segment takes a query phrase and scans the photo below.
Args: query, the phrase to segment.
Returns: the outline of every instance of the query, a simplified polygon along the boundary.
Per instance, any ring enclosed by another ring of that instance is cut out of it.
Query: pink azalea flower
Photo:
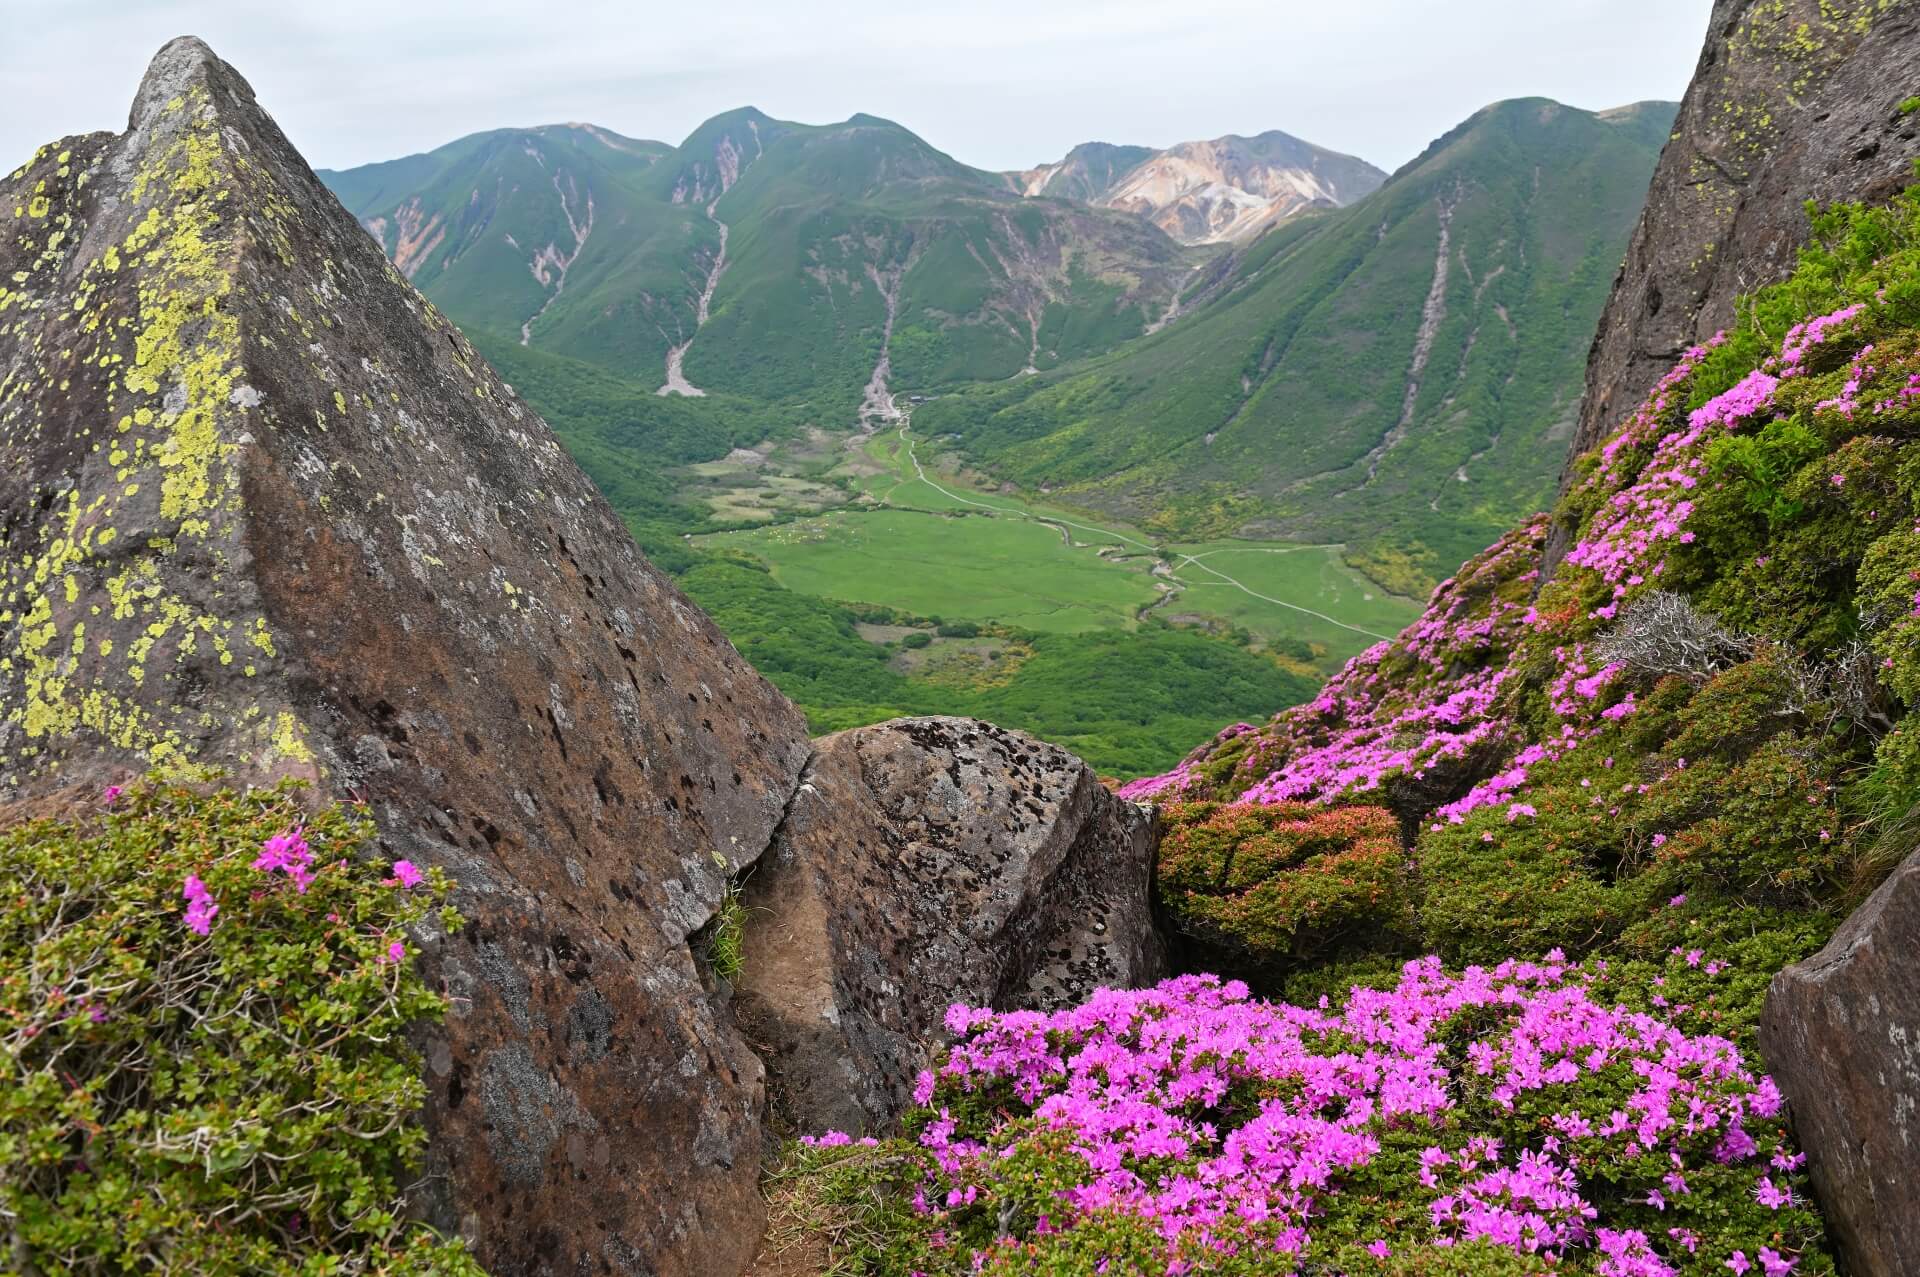
[[[188,874],[185,880],[182,895],[186,900],[185,923],[190,930],[201,936],[208,935],[220,907],[213,899],[206,885],[197,874]]]
[[[267,873],[283,872],[293,881],[298,891],[303,894],[309,889],[313,879],[311,869],[312,853],[299,826],[294,826],[266,840],[252,867]]]

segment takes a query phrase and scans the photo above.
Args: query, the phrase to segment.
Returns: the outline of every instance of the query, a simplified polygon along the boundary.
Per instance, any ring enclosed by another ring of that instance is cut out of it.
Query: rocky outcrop
[[[1005,175],[1010,185],[1028,197],[1065,198],[1133,213],[1155,224],[1180,243],[1190,245],[1249,241],[1264,230],[1305,209],[1345,207],[1378,189],[1388,176],[1364,160],[1326,150],[1276,130],[1250,137],[1233,136],[1183,143],[1158,152],[1144,147],[1089,143],[1076,147],[1059,163]]]
[[[802,718],[635,549],[625,529],[540,420],[406,282],[310,172],[235,72],[192,39],[162,49],[140,89],[126,134],[74,137],[45,148],[0,189],[0,799],[25,799],[139,769],[210,765],[244,781],[303,776],[319,795],[366,798],[388,853],[447,867],[470,925],[453,937],[422,937],[428,974],[453,997],[453,1015],[425,1041],[431,1147],[426,1212],[471,1239],[491,1273],[729,1274],[744,1266],[761,1227],[762,1067],[710,1003],[687,938],[713,916],[726,884],[766,848],[808,755]]]
[[[1341,208],[1375,191],[1388,175],[1361,159],[1325,150],[1276,130],[1251,137],[1234,136],[1184,143],[1157,153],[1117,180],[1098,198],[1099,205],[1142,215],[1180,242],[1189,245],[1246,241],[1288,217],[1311,207]]]
[[[1789,1101],[1796,1134],[1809,1155],[1810,1170],[1821,1207],[1854,1277],[1900,1277],[1912,1273],[1920,1248],[1920,853],[1913,855],[1855,912],[1820,953],[1774,977],[1760,1025],[1760,1044],[1769,1069]]]
[[[1736,298],[1785,276],[1811,232],[1805,202],[1884,201],[1914,180],[1913,159],[1920,154],[1920,113],[1902,112],[1902,103],[1920,89],[1911,71],[1920,50],[1920,6],[1900,0],[1716,0],[1705,47],[1601,322],[1589,360],[1585,395],[1570,455],[1576,458],[1608,438],[1689,346],[1705,341],[1732,323]]]
[[[883,1131],[902,1111],[951,1003],[1049,1009],[1079,1002],[1096,986],[1134,986],[1162,976],[1165,956],[1149,915],[1152,833],[1147,812],[1110,794],[1078,758],[1029,737],[967,720],[925,717],[858,729],[822,739],[774,846],[745,883],[745,965],[737,1003],[743,1029],[769,1063],[775,1115],[800,1130]]]

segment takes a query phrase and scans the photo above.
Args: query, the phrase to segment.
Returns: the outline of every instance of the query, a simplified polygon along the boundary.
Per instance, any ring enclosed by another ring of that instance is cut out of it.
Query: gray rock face
[[[1110,795],[1083,763],[1059,748],[969,719],[927,718],[895,721],[823,738],[773,847],[746,883],[745,969],[736,1004],[743,1030],[767,1062],[776,1117],[798,1130],[884,1131],[899,1116],[953,1001],[1010,1008],[1053,1008],[1082,1001],[1096,986],[1136,986],[1162,977],[1166,959],[1149,909],[1153,832],[1147,812]]]
[[[387,852],[447,867],[470,926],[424,948],[428,974],[454,997],[454,1013],[427,1041],[430,1216],[471,1237],[491,1273],[727,1274],[744,1267],[761,1229],[762,1067],[708,1001],[686,938],[712,916],[727,881],[765,849],[808,754],[802,717],[645,558],[548,428],[402,278],[314,177],[236,73],[196,40],[163,48],[140,89],[127,131],[56,142],[0,184],[0,575],[0,798],[25,799],[128,770],[208,763],[240,781],[306,776],[320,798],[356,794],[371,802]]]
[[[1920,1260],[1920,853],[1913,855],[1850,917],[1821,952],[1774,977],[1759,1030],[1762,1052],[1773,1075],[1790,1102],[1796,1134],[1806,1151],[1819,1203],[1854,1277],[1910,1277]]]
[[[1920,153],[1920,113],[1902,114],[1898,105],[1918,90],[1911,70],[1920,56],[1920,8],[1907,0],[1885,5],[1873,0],[1716,0],[1704,49],[1607,306],[1590,356],[1586,389],[1571,456],[1578,457],[1608,437],[1689,346],[1705,341],[1732,323],[1736,298],[1786,275],[1811,233],[1805,202],[1885,201],[1914,180],[1912,162]]]

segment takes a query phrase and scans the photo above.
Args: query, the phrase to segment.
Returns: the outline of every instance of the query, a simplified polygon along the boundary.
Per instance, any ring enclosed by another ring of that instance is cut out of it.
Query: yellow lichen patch
[[[120,375],[98,374],[99,426],[109,442],[104,455],[118,472],[110,488],[88,490],[80,472],[38,476],[64,494],[64,504],[38,520],[36,541],[0,559],[0,591],[6,607],[0,662],[0,718],[18,727],[26,743],[2,761],[9,779],[58,767],[65,739],[86,735],[173,773],[189,765],[196,741],[239,712],[173,702],[164,687],[183,663],[233,662],[236,636],[266,632],[262,618],[232,620],[215,614],[226,552],[208,538],[239,502],[234,446],[222,440],[221,417],[241,371],[241,331],[232,304],[235,219],[220,207],[234,181],[232,163],[204,90],[196,89],[173,105],[194,109],[177,134],[143,159],[121,216],[122,239],[88,263],[65,297],[37,292],[35,279],[50,278],[86,228],[64,213],[65,197],[43,187],[23,213],[49,218],[44,250],[30,272],[17,272],[5,301],[28,312],[57,305],[86,337],[80,350],[60,350],[59,358],[90,369],[125,369]],[[35,410],[41,396],[71,388],[68,378],[49,376],[43,371],[0,387],[12,440],[29,442],[42,427]],[[110,272],[137,271],[134,313],[115,313],[102,300]],[[291,720],[271,733],[273,750],[298,760],[311,757]],[[194,552],[193,579],[175,571],[184,545]],[[23,347],[42,361],[52,356],[34,333]],[[131,502],[158,483],[158,506]]]
[[[158,396],[177,386],[185,393],[179,411],[163,415],[156,459],[162,471],[162,518],[184,520],[206,514],[230,485],[217,471],[235,449],[218,438],[216,417],[237,382],[241,349],[237,319],[220,305],[232,288],[232,278],[219,260],[209,235],[217,222],[207,202],[218,179],[221,146],[217,131],[194,129],[178,141],[163,160],[174,199],[171,218],[160,219],[152,208],[127,241],[128,251],[138,251],[155,278],[139,291],[140,329],[136,335],[134,364],[123,376],[128,391]],[[140,177],[150,182],[161,176],[144,170]]]
[[[305,742],[300,724],[289,711],[280,711],[276,716],[271,738],[269,755],[261,761],[267,766],[276,761],[287,760],[303,763],[311,763],[314,756]]]
[[[45,594],[36,596],[21,621],[17,651],[24,664],[25,706],[19,723],[29,738],[70,733],[78,723],[78,706],[69,703],[66,694],[72,662],[50,654],[59,633],[53,619],[51,601]]]

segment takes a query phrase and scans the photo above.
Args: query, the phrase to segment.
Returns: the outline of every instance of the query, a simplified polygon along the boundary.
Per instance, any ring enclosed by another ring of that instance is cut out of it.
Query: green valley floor
[[[681,579],[751,659],[801,704],[818,730],[835,730],[902,713],[979,713],[1069,746],[1106,771],[1122,774],[1171,763],[1194,738],[1168,728],[1175,721],[1204,733],[1302,699],[1323,674],[1398,629],[1418,613],[1415,602],[1390,595],[1344,563],[1341,547],[1262,542],[1158,543],[1138,529],[983,486],[904,423],[842,440],[810,437],[685,467],[682,490],[704,502],[714,519],[756,522],[690,537],[695,556]]]

